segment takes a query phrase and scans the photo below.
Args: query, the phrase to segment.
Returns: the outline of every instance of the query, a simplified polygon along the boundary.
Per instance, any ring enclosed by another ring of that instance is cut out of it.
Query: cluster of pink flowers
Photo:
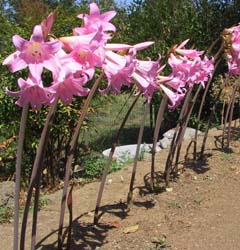
[[[17,50],[5,59],[3,65],[9,65],[11,71],[14,72],[29,67],[29,75],[27,80],[20,78],[18,82],[20,90],[16,92],[6,89],[7,93],[14,97],[19,97],[17,104],[23,106],[30,102],[32,107],[38,109],[44,104],[51,104],[57,99],[61,99],[63,103],[68,104],[72,102],[73,96],[84,96],[88,94],[89,90],[85,85],[93,78],[96,67],[103,69],[108,81],[108,87],[100,92],[107,92],[111,90],[116,93],[120,92],[123,85],[129,86],[135,78],[139,89],[143,92],[149,99],[153,91],[152,82],[156,81],[157,67],[156,63],[149,61],[140,61],[136,59],[137,51],[149,47],[154,42],[146,42],[132,46],[125,44],[109,44],[108,42],[112,37],[111,33],[116,31],[115,26],[109,22],[115,16],[116,12],[111,11],[101,14],[97,5],[93,2],[90,6],[90,14],[81,14],[77,16],[82,19],[82,26],[73,29],[73,36],[62,37],[48,41],[46,39],[54,20],[53,15],[51,15],[40,25],[35,26],[30,40],[28,41],[17,35],[13,36],[13,42]],[[50,87],[44,87],[42,80],[42,74],[44,68],[51,71],[53,80]],[[124,51],[124,55],[120,55],[122,51]]]
[[[134,45],[122,44],[114,44],[108,43],[116,29],[110,21],[117,13],[114,11],[109,11],[101,14],[99,8],[95,3],[90,3],[90,14],[81,14],[77,17],[83,20],[81,27],[74,28],[72,36],[58,38],[47,41],[48,34],[50,31],[54,21],[54,15],[52,14],[45,20],[41,24],[34,27],[32,36],[28,41],[17,35],[13,36],[13,42],[17,50],[5,59],[3,65],[9,65],[11,71],[14,72],[28,67],[29,73],[27,80],[20,78],[18,82],[20,90],[15,92],[6,89],[6,92],[13,97],[19,97],[16,103],[21,106],[31,103],[32,108],[38,109],[44,104],[51,104],[58,99],[61,99],[63,103],[68,104],[72,102],[73,96],[85,96],[90,92],[86,85],[94,76],[96,68],[101,68],[107,79],[107,85],[105,89],[99,91],[106,94],[110,91],[114,93],[120,93],[123,86],[131,86],[134,81],[136,84],[137,90],[144,94],[150,103],[154,91],[161,90],[169,97],[171,103],[170,107],[173,108],[179,105],[185,94],[187,88],[199,83],[204,84],[208,79],[212,72],[213,68],[212,61],[205,57],[201,59],[202,52],[195,50],[185,49],[186,41],[175,47],[169,58],[168,62],[173,72],[168,76],[159,76],[165,66],[160,67],[160,58],[156,62],[149,59],[145,61],[137,58],[138,51],[148,48],[153,42],[145,42]],[[51,72],[53,81],[49,87],[43,86],[42,77],[44,67]]]
[[[186,93],[188,88],[192,88],[196,84],[202,84],[204,87],[209,78],[212,74],[214,67],[213,63],[213,59],[208,59],[205,55],[202,60],[203,51],[198,51],[195,49],[186,49],[185,46],[189,40],[186,40],[179,45],[173,47],[169,56],[168,63],[171,68],[172,72],[168,77],[168,81],[166,81],[160,84],[161,89],[168,95],[171,101],[170,108],[174,108],[180,104]],[[159,77],[159,81],[162,81],[162,77]]]
[[[228,65],[229,75],[240,75],[240,25],[236,25],[238,26],[234,26],[228,29],[225,29],[223,33],[223,37],[225,42],[226,52],[226,58]]]

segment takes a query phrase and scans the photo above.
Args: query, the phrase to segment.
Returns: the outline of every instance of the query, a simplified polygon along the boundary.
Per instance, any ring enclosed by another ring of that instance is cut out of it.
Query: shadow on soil
[[[77,218],[73,220],[72,224],[71,245],[71,250],[80,250],[78,249],[85,250],[94,249],[103,245],[105,241],[108,231],[116,228],[110,224],[106,223],[98,223],[97,225],[93,225],[93,223],[86,223],[81,221],[81,218],[87,215],[89,213],[84,213]],[[99,212],[99,219],[106,213],[112,214],[122,219],[126,218],[128,214],[127,215],[126,205],[125,203],[119,202],[120,203],[109,205],[105,205],[100,207]],[[57,249],[57,240],[49,245],[44,243],[48,238],[53,237],[57,238],[58,229],[56,230],[46,236],[37,243],[36,249],[47,250],[52,250]],[[69,229],[65,228],[63,239],[64,238],[65,240]],[[66,249],[66,245],[64,245],[64,249]],[[93,212],[95,211],[90,211]]]
[[[227,147],[228,134],[227,132],[229,131],[226,131],[224,135],[224,144],[222,148],[222,143],[223,135],[215,136],[215,144],[216,150],[218,150],[225,153],[233,153],[231,147]],[[230,138],[230,142],[235,140],[239,140],[240,138],[240,128],[232,127],[231,130]]]
[[[97,225],[93,225],[93,223],[86,223],[81,221],[81,217],[88,216],[89,213],[84,213],[77,218],[73,220],[72,225],[71,246],[70,250],[92,250],[102,246],[105,242],[108,231],[117,228],[110,223],[98,223]],[[99,214],[98,218],[100,219],[105,213],[111,214],[121,219],[125,219],[128,215],[129,209],[126,203],[120,201],[119,203],[101,206],[99,209]],[[58,230],[56,230],[46,236],[37,243],[36,249],[47,250],[53,250],[57,249],[57,240],[49,244],[44,243],[51,237],[55,237],[57,239]],[[147,201],[133,201],[132,204],[138,207],[143,207],[147,209],[152,209],[155,205],[153,200],[149,200]],[[63,236],[65,243],[68,232],[68,229],[64,227],[64,236]],[[139,194],[143,189],[148,190],[145,194],[149,193],[149,189],[142,187],[136,187],[136,189],[139,189]],[[66,249],[66,243],[63,248]],[[94,211],[91,211],[92,214]]]
[[[210,168],[208,162],[208,158],[209,158],[213,155],[210,153],[205,153],[202,158],[196,161],[188,159],[187,162],[184,163],[186,169],[190,169],[194,171],[197,174],[203,174],[210,170]],[[197,154],[197,159],[199,158],[200,154]]]
[[[81,249],[82,250],[87,249],[96,249],[96,247],[100,247],[104,242],[108,231],[114,228],[113,226],[107,224],[103,224],[99,223],[98,225],[94,225],[90,223],[83,223],[78,221],[81,216],[80,216],[73,221],[72,226],[72,231],[71,250],[77,250]],[[44,244],[44,243],[48,238],[53,236],[54,235],[55,235],[57,239],[57,234],[58,230],[55,230],[50,234],[45,237],[40,241],[38,243],[36,247],[36,249],[47,250],[53,250],[57,249],[57,241],[54,242],[50,244]],[[68,229],[65,229],[64,235],[64,239],[65,239],[67,235]],[[65,243],[63,249],[66,249],[66,245]]]

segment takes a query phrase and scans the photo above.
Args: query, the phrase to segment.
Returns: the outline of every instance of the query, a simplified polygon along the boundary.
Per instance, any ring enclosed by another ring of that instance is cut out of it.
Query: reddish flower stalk
[[[35,190],[34,201],[33,215],[32,226],[32,231],[31,246],[31,250],[35,250],[36,241],[37,225],[38,214],[39,206],[40,189],[41,183],[41,173],[40,171],[36,178]],[[41,166],[42,164],[43,157],[40,164]],[[43,154],[45,155],[45,151]]]
[[[192,91],[192,88],[190,88],[187,93],[179,116],[179,121],[175,129],[175,131],[171,144],[168,156],[165,167],[164,174],[166,185],[167,187],[169,183],[170,174],[171,172],[173,159],[176,147],[177,139],[177,135],[178,137],[180,127],[183,125],[184,117],[186,116],[186,112],[188,108],[188,106],[190,99]]]
[[[23,107],[22,112],[20,126],[19,133],[19,137],[17,151],[16,165],[15,188],[15,198],[14,203],[15,201],[14,212],[14,229],[13,246],[13,250],[18,250],[19,242],[18,238],[19,228],[19,206],[20,192],[21,172],[21,168],[23,151],[23,147],[25,135],[26,123],[28,111],[28,105],[27,105]]]
[[[108,159],[105,166],[102,177],[98,192],[98,196],[97,198],[94,216],[94,224],[98,224],[97,223],[99,219],[98,214],[101,202],[103,192],[106,180],[107,175],[109,171],[111,160],[112,162],[113,155],[117,144],[126,122],[132,110],[135,105],[141,94],[142,93],[139,93],[134,100],[132,104],[126,114],[121,124],[117,134],[116,136],[110,152],[109,155]]]
[[[225,134],[226,130],[227,122],[228,121],[230,125],[228,126],[232,125],[230,124],[231,122],[231,110],[233,105],[233,101],[235,101],[235,94],[237,89],[237,85],[234,85],[232,91],[230,99],[228,105],[227,110],[225,116],[223,129],[222,136],[222,148],[224,148]],[[229,140],[227,140],[227,149],[229,146]]]
[[[204,151],[205,151],[205,147],[207,139],[210,126],[212,122],[217,104],[219,103],[220,97],[225,85],[225,83],[224,81],[222,88],[220,88],[220,89],[217,96],[216,97],[214,101],[214,106],[213,104],[212,110],[210,114],[208,122],[206,128],[202,143],[201,150],[199,158],[200,160],[203,159]]]
[[[150,104],[148,101],[145,105],[145,109],[142,122],[140,127],[139,132],[138,138],[136,151],[135,155],[134,162],[132,170],[131,180],[130,181],[129,190],[127,198],[127,205],[129,205],[132,199],[133,188],[135,179],[137,164],[139,158],[139,154],[141,146],[143,134],[144,129],[147,115],[149,108]]]
[[[179,134],[177,140],[177,152],[175,162],[175,169],[177,172],[177,167],[181,151],[182,144],[185,132],[189,121],[194,107],[196,103],[197,99],[202,88],[202,86],[200,85],[197,90],[194,96],[190,106],[186,115],[186,117],[182,127],[180,129]]]
[[[20,250],[24,250],[25,248],[25,240],[27,223],[28,215],[32,197],[34,187],[37,179],[37,176],[41,174],[42,168],[42,160],[44,157],[44,150],[46,147],[47,142],[49,133],[53,120],[57,105],[57,101],[55,101],[55,102],[51,107],[47,116],[47,117],[41,136],[34,163],[33,167],[29,186],[23,216],[21,233],[20,246]]]
[[[101,74],[96,81],[90,91],[85,102],[77,125],[74,132],[72,139],[70,143],[70,148],[67,160],[65,173],[64,184],[63,192],[62,196],[60,212],[59,224],[58,239],[58,250],[61,250],[63,246],[63,237],[62,233],[63,229],[64,219],[67,192],[69,184],[70,175],[75,149],[76,151],[78,136],[79,138],[79,133],[84,120],[87,113],[87,111],[94,94],[98,88],[104,76],[104,73],[101,73]]]
[[[229,148],[231,139],[231,127],[233,115],[233,113],[235,102],[237,89],[238,89],[240,84],[240,80],[239,80],[235,82],[235,85],[233,90],[233,94],[230,101],[230,106],[231,104],[229,119],[228,127],[227,142],[227,148]]]
[[[197,126],[195,131],[194,142],[193,156],[194,160],[196,160],[197,150],[197,143],[199,127],[199,122],[201,118],[203,107],[203,106],[205,102],[206,96],[208,92],[212,79],[212,78],[213,77],[209,78],[208,82],[204,91],[203,97],[202,97],[201,101],[197,118]],[[212,76],[213,75],[214,75],[219,64],[221,60],[221,58],[219,58],[216,62]],[[221,46],[218,52],[217,52],[214,58],[218,58],[217,57],[216,55],[219,55],[221,51],[222,52],[223,49],[222,44]]]
[[[166,108],[168,99],[167,95],[164,94],[162,99],[161,104],[158,111],[156,123],[154,131],[153,141],[152,152],[151,170],[150,186],[153,192],[154,188],[154,183],[155,165],[155,161],[156,147],[158,138],[161,125],[163,118],[164,112]]]
[[[73,201],[72,194],[73,188],[74,186],[72,185],[69,192],[67,200],[67,204],[69,212],[69,224],[68,228],[67,245],[66,250],[71,250],[71,241],[72,237],[71,236],[72,228],[73,212]]]

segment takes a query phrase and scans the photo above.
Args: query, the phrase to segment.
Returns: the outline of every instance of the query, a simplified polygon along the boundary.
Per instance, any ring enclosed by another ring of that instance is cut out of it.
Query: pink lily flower
[[[87,29],[90,28],[96,28],[96,30],[98,30],[101,26],[103,31],[111,31],[115,32],[116,30],[115,26],[109,22],[116,14],[116,12],[114,11],[109,11],[102,14],[101,14],[99,9],[96,3],[91,3],[90,6],[90,11],[89,15],[87,14],[81,14],[77,17],[83,19],[83,27]]]
[[[148,102],[150,102],[153,94],[158,88],[157,81],[157,76],[160,69],[159,59],[158,61],[152,61],[150,60],[146,61],[136,60],[136,68],[133,74],[132,73],[132,78],[135,80],[139,90],[141,92],[146,96]]]
[[[184,94],[184,92],[180,93],[176,91],[175,92],[173,91],[169,88],[162,84],[161,83],[160,87],[162,90],[167,96],[170,101],[171,105],[170,103],[168,106],[170,110],[174,110],[176,108],[180,105],[182,100],[184,99],[186,91]]]
[[[179,106],[187,91],[185,87],[186,84],[180,79],[177,77],[173,77],[173,73],[168,76],[164,76],[160,75],[161,71],[164,69],[165,65],[164,64],[159,70],[157,78],[157,83],[159,87],[167,96],[170,102],[170,103],[168,106],[170,110],[173,110]]]
[[[188,41],[186,40],[173,50],[182,55],[176,55],[171,52],[168,62],[172,69],[172,73],[173,81],[169,82],[174,88],[181,92],[181,88],[185,88],[185,84],[188,84],[190,88],[195,84],[201,84],[204,86],[205,83],[211,76],[214,68],[213,63],[213,59],[209,60],[206,56],[202,60],[200,56],[204,53],[196,50],[190,50],[183,48]],[[176,84],[180,84],[177,88]]]
[[[90,90],[88,88],[84,88],[84,86],[88,80],[88,78],[86,75],[80,76],[79,77],[77,73],[73,75],[71,71],[65,73],[67,74],[61,79],[61,77],[59,77],[55,82],[54,81],[52,86],[48,88],[53,94],[52,94],[51,98],[51,102],[53,102],[57,99],[59,98],[65,104],[69,104],[73,101],[73,96],[87,96]]]
[[[44,88],[40,78],[36,79],[30,75],[28,79],[25,81],[24,79],[20,78],[18,80],[18,85],[20,88],[20,90],[15,92],[11,91],[6,88],[6,93],[11,96],[14,97],[19,97],[19,98],[16,103],[18,105],[22,107],[30,103],[33,109],[40,109],[43,104],[50,104],[50,96],[53,92],[47,88]]]
[[[102,90],[99,91],[103,93],[107,93],[111,90],[115,93],[120,93],[121,91],[122,86],[124,85],[129,87],[131,85],[132,81],[132,80],[131,76],[135,69],[135,65],[133,61],[133,59],[131,55],[127,55],[123,56],[112,51],[108,50],[106,50],[105,55],[106,53],[106,57],[103,66],[102,66],[106,76],[108,80],[108,84],[106,89]]]
[[[89,89],[83,86],[90,80],[91,80],[94,74],[94,69],[91,69],[83,71],[83,67],[72,60],[66,57],[67,55],[64,50],[60,50],[56,55],[57,58],[61,66],[59,71],[53,75],[53,79],[52,85],[48,89],[53,93],[51,96],[51,102],[53,102],[59,98],[65,104],[69,104],[73,101],[73,96],[85,96],[89,93]]]
[[[30,73],[33,77],[38,78],[42,73],[44,67],[53,72],[55,72],[59,70],[57,61],[54,55],[60,50],[61,46],[60,42],[55,40],[51,42],[44,42],[44,39],[42,29],[40,25],[36,25],[34,28],[33,33],[29,41],[27,41],[21,37],[17,35],[13,36],[13,42],[17,50],[17,51],[10,55],[3,61],[3,65],[9,65],[12,72],[16,72],[29,66]]]
[[[173,54],[170,54],[168,61],[168,64],[171,66],[172,70],[172,74],[171,74],[173,78],[177,78],[180,80],[174,82],[179,84],[178,88],[179,87],[180,88],[185,87],[185,85],[187,81],[191,70],[192,64],[191,60],[190,62],[186,57],[177,57]]]
[[[173,49],[174,51],[183,56],[185,56],[189,58],[194,59],[202,55],[203,53],[203,51],[198,51],[194,49],[185,49],[185,45],[188,43],[189,39],[188,39],[184,41],[178,46]]]
[[[192,66],[191,71],[189,76],[188,83],[189,87],[193,87],[195,83],[196,84],[201,84],[204,88],[205,86],[205,84],[209,79],[212,75],[213,69],[214,71],[213,59],[209,59],[205,56],[203,60],[200,58],[195,60],[193,67]]]
[[[70,53],[65,56],[65,59],[71,60],[78,64],[80,65],[75,67],[77,67],[81,66],[81,67],[86,69],[96,67],[101,67],[105,57],[105,52],[101,41],[96,32],[90,34],[78,36],[61,37],[59,39],[67,50],[70,50]]]

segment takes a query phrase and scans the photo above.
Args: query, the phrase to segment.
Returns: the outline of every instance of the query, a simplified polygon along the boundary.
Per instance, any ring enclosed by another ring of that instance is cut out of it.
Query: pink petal
[[[188,39],[184,41],[177,47],[177,49],[181,49],[182,48],[187,44],[190,39]]]
[[[15,62],[15,59],[16,61],[18,57],[19,58],[20,53],[21,52],[17,51],[11,54],[6,58],[4,60],[2,64],[5,65],[9,65]]]
[[[61,48],[61,43],[57,40],[49,42],[48,42],[42,45],[42,48],[43,46],[45,52],[48,54],[54,54],[58,52]]]
[[[110,63],[111,62],[112,62],[119,66],[123,67],[125,66],[127,61],[126,57],[120,55],[111,51],[106,51],[106,56],[108,60],[107,62],[106,60],[106,64]]]
[[[36,25],[33,30],[33,33],[30,39],[30,41],[39,42],[40,42],[40,43],[44,41],[43,37],[43,33],[41,25]]]
[[[144,78],[138,74],[134,72],[132,75],[132,76],[141,86],[141,87],[145,89],[146,88],[149,86],[149,82]]]
[[[10,68],[11,72],[15,72],[19,70],[21,70],[27,67],[27,63],[25,61],[18,57],[16,57],[14,61],[10,64]]]
[[[41,77],[41,76],[43,69],[43,64],[37,64],[33,63],[35,64],[29,64],[29,70],[33,77],[37,79],[40,79]]]
[[[153,42],[155,41],[149,41],[145,42],[139,43],[133,46],[137,51],[145,49],[155,43]]]
[[[111,31],[115,32],[116,30],[116,28],[113,24],[109,23],[104,23],[103,25],[103,29],[106,31]]]
[[[68,48],[73,49],[81,44],[88,44],[92,41],[96,34],[96,32],[94,32],[86,35],[76,36],[60,37],[59,40]]]
[[[90,15],[99,15],[100,13],[100,11],[96,3],[91,3],[90,6]]]
[[[56,18],[56,11],[52,12],[47,16],[47,18],[42,21],[41,25],[43,33],[44,39],[45,41],[47,38],[47,37],[51,30],[54,22]]]
[[[22,50],[24,46],[27,41],[20,36],[18,35],[14,35],[12,39],[13,43],[18,50],[20,51]]]
[[[6,94],[12,97],[19,97],[21,93],[21,91],[10,91],[6,86],[5,90]]]
[[[116,11],[110,11],[103,13],[101,16],[103,20],[107,22],[111,20],[116,14]]]
[[[24,89],[26,85],[25,79],[24,81],[22,78],[19,78],[18,81],[18,85],[20,89]]]
[[[109,44],[109,43],[105,45],[104,48],[108,50],[119,51],[123,50],[127,50],[133,47],[133,46],[126,44]]]
[[[52,74],[58,74],[58,73],[60,70],[60,65],[58,65],[56,59],[53,57],[52,57],[48,60],[44,61],[44,64],[43,64],[45,68],[46,68],[52,72],[54,73]]]

